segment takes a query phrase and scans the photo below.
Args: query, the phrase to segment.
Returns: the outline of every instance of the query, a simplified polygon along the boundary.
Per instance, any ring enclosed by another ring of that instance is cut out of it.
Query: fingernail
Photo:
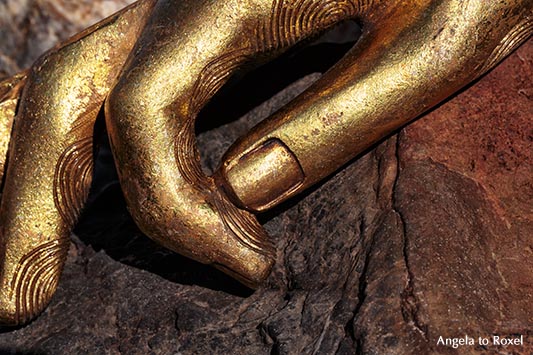
[[[263,211],[275,205],[291,192],[303,183],[305,175],[295,155],[281,140],[274,138],[266,141],[254,149],[235,160],[226,162],[222,168],[220,177],[223,181],[219,184],[227,191],[230,198],[235,203],[241,207],[258,212]]]

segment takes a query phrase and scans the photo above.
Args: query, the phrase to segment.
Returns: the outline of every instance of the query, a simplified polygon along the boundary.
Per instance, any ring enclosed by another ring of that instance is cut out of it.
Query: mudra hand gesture
[[[92,177],[93,161],[93,126],[102,106],[122,187],[131,214],[143,232],[166,247],[204,263],[211,264],[251,287],[257,287],[267,276],[274,261],[274,247],[253,213],[271,208],[322,179],[380,139],[405,124],[494,66],[533,32],[533,1],[437,0],[413,1],[337,0],[141,0],[43,55],[30,69],[0,83],[0,151],[4,180],[0,212],[0,324],[21,325],[40,313],[53,295],[66,257],[68,237],[85,202]],[[195,116],[227,80],[246,63],[275,57],[297,43],[348,19],[356,19],[364,31],[353,49],[308,90],[236,143],[227,153],[214,176],[207,177],[200,168],[194,133]]]

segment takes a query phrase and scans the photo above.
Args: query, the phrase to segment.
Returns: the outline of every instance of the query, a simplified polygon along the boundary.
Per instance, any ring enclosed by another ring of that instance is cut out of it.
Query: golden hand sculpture
[[[0,209],[0,324],[21,325],[41,313],[55,291],[68,249],[68,237],[85,202],[93,171],[93,125],[104,104],[106,121],[121,184],[131,214],[143,232],[166,247],[204,263],[211,264],[254,288],[266,278],[274,261],[274,247],[252,212],[267,210],[321,180],[386,135],[409,122],[497,64],[533,32],[533,0],[424,0],[400,1],[353,0],[141,0],[46,53],[28,70],[0,83],[0,167],[5,179]],[[213,177],[205,176],[200,167],[194,132],[195,116],[214,94],[244,63],[275,57],[298,42],[323,31],[346,19],[358,20],[364,32],[354,48],[307,91],[232,146]]]

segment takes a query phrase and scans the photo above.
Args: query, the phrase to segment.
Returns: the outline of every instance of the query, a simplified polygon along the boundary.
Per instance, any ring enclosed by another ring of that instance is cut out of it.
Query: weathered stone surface
[[[530,354],[533,350],[533,191],[532,178],[533,106],[533,42],[529,41],[495,70],[463,92],[359,158],[317,188],[261,218],[279,247],[276,267],[264,287],[253,293],[219,272],[162,249],[141,234],[131,221],[110,167],[109,150],[100,155],[94,198],[76,232],[58,292],[45,312],[31,324],[18,330],[3,330],[0,336],[0,353],[49,354],[193,354],[230,353],[253,354],[478,354]],[[242,115],[242,106],[257,104],[297,75],[295,69],[312,72],[314,68],[305,58],[314,56],[296,55],[265,69],[267,75],[254,76],[215,100],[202,116],[206,122],[199,137],[206,170],[213,170],[226,147],[237,137],[310,84],[318,75],[309,75],[234,122],[227,122]],[[74,16],[69,20],[50,10],[74,5],[71,1],[8,1],[0,11],[0,34],[14,32],[13,42],[0,42],[0,68],[10,73],[29,64],[42,49],[35,44],[64,38],[66,31],[75,31],[80,16],[87,21],[102,14],[99,5],[114,9],[125,2],[94,1],[89,16],[82,11],[90,2],[80,2],[66,14]],[[462,347],[455,349],[436,345],[439,337],[485,337],[523,334],[527,345],[520,347]]]
[[[44,52],[69,36],[87,27],[102,18],[133,2],[133,0],[100,0],[96,1],[86,0],[71,1],[67,0],[3,0],[0,4],[0,73],[13,73],[30,66],[35,59]]]

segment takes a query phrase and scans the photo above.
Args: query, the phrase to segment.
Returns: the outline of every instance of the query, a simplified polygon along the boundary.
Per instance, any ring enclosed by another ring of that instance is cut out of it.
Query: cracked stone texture
[[[31,324],[19,329],[3,329],[0,334],[0,353],[13,354],[227,354],[532,354],[533,348],[533,166],[532,162],[533,118],[533,41],[529,41],[497,68],[463,92],[367,152],[312,191],[260,217],[277,245],[277,264],[264,286],[254,293],[217,271],[162,249],[140,233],[127,213],[104,138],[97,165],[97,174],[90,203],[72,239],[68,260],[57,292],[47,310]],[[201,116],[199,141],[206,171],[215,168],[221,155],[233,140],[314,82],[325,59],[317,53],[335,52],[339,46],[324,44],[302,50],[248,76],[214,100]],[[0,3],[0,71],[10,74],[29,65],[45,48],[123,5],[126,1],[7,0]],[[526,345],[513,347],[479,346],[452,348],[437,345],[438,337],[462,337],[466,334],[472,337],[524,335]],[[317,66],[307,59],[316,58]]]

